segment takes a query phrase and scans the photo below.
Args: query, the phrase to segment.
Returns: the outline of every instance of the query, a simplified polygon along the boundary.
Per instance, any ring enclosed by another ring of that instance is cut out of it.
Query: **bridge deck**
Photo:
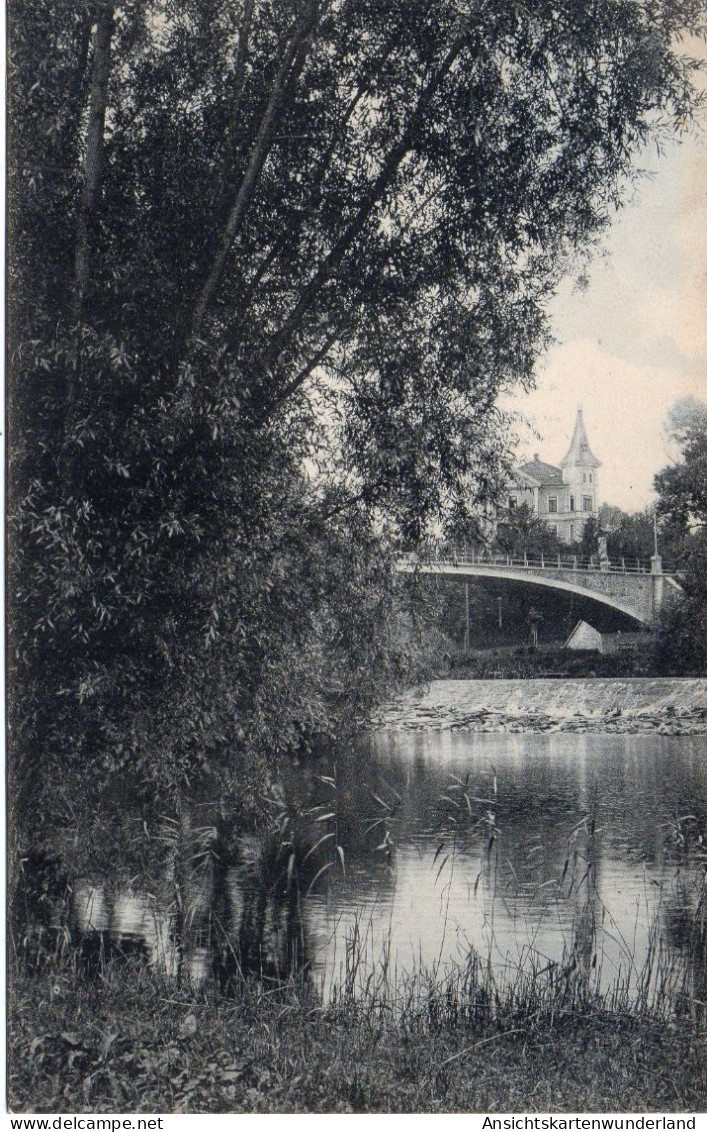
[[[605,558],[585,560],[565,555],[532,557],[527,555],[516,557],[459,551],[435,555],[425,560],[411,554],[398,561],[398,572],[453,577],[484,577],[531,584],[576,594],[609,607],[644,625],[653,624],[664,599],[672,590],[671,601],[681,588],[671,575],[663,572],[661,561],[657,555],[650,564],[639,561],[614,563]]]
[[[401,567],[406,570],[413,568],[422,569],[426,568],[437,569],[446,567],[457,568],[465,566],[480,567],[491,567],[500,569],[559,570],[575,573],[594,573],[598,572],[620,574],[650,574],[654,572],[651,561],[624,559],[619,561],[601,560],[595,557],[587,559],[566,555],[514,556],[483,553],[463,550],[456,553],[447,553],[423,558],[413,555],[408,555],[401,559]],[[665,575],[673,575],[672,571],[663,566],[661,572]]]

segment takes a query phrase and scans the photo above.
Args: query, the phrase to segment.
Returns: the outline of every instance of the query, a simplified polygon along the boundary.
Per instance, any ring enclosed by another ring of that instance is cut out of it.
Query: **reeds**
[[[269,992],[285,986],[339,1014],[446,1026],[452,1019],[515,1017],[526,1020],[557,1013],[597,1011],[688,1022],[704,1030],[707,1016],[707,855],[695,817],[679,814],[664,835],[671,868],[658,897],[637,910],[633,937],[626,940],[603,901],[597,881],[598,838],[597,799],[571,830],[558,875],[538,883],[535,896],[548,914],[574,912],[559,953],[545,954],[531,932],[514,955],[496,932],[497,911],[502,907],[506,918],[520,915],[515,902],[522,885],[511,866],[512,880],[501,878],[504,835],[499,784],[495,769],[485,789],[473,794],[466,779],[451,777],[444,792],[434,801],[429,864],[440,895],[439,947],[431,958],[429,951],[402,962],[391,922],[381,928],[361,910],[343,931],[337,926],[339,945],[325,962],[314,950],[308,926],[308,900],[336,874],[345,875],[346,858],[340,842],[336,776],[318,776],[322,802],[306,805],[278,790],[270,797],[271,828],[225,849],[225,834],[212,823],[164,821],[160,833],[171,900],[160,943],[165,956],[174,951],[178,985],[195,993],[225,992],[237,997],[253,979]],[[103,972],[109,961],[120,962],[130,948],[103,932],[73,948],[65,906],[48,928],[32,923],[37,909],[28,906],[15,940],[19,965],[70,971],[73,950]],[[468,884],[475,897],[480,884],[485,885],[486,949],[461,941],[454,959],[445,943],[454,925],[449,924],[449,893],[462,839],[478,847],[479,871]],[[396,793],[389,801],[372,793],[377,810],[366,824],[386,862],[394,889],[397,812],[403,801]],[[170,962],[152,963],[169,982]],[[40,895],[54,883],[49,869]],[[231,874],[238,865],[237,886]]]
[[[575,912],[560,955],[549,957],[534,946],[532,934],[514,957],[495,935],[495,907],[502,902],[508,913],[509,893],[501,878],[500,859],[503,832],[498,823],[499,783],[494,771],[483,797],[471,795],[468,781],[452,776],[444,793],[436,800],[437,820],[429,866],[442,893],[440,901],[439,950],[433,960],[419,956],[402,967],[389,924],[387,935],[376,930],[372,916],[357,915],[345,934],[342,963],[335,969],[321,971],[319,983],[323,1000],[337,1011],[365,1017],[392,1018],[406,1025],[412,1018],[446,1026],[453,1020],[512,1018],[526,1023],[557,1015],[601,1014],[659,1020],[673,1024],[684,1021],[701,1033],[707,1028],[707,851],[693,815],[678,817],[664,836],[668,865],[663,881],[645,881],[659,888],[657,904],[653,892],[636,911],[633,932],[627,939],[601,897],[597,876],[599,823],[596,793],[587,812],[571,830],[560,874],[538,885],[549,907],[565,914],[571,901]],[[482,878],[490,891],[490,904],[485,910],[488,934],[485,954],[470,945],[459,948],[459,958],[442,960],[444,940],[450,930],[448,897],[461,838],[478,841],[481,866],[473,884],[474,896]]]
[[[696,960],[705,958],[688,951],[677,952],[662,941],[655,925],[651,928],[651,943],[639,967],[631,956],[608,980],[596,952],[587,963],[580,961],[575,940],[569,943],[559,961],[550,960],[528,946],[518,960],[502,962],[471,949],[459,962],[427,963],[420,958],[401,968],[388,941],[377,947],[369,924],[357,919],[346,940],[343,965],[333,976],[320,975],[323,1006],[339,1017],[385,1021],[398,1027],[429,1030],[463,1024],[494,1024],[532,1026],[562,1017],[606,1016],[641,1018],[676,1024],[683,1020],[699,1033],[707,1031],[707,1003],[696,995]]]

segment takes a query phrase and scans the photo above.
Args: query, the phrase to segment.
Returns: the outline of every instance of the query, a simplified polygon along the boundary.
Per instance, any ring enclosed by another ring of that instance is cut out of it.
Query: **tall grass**
[[[487,954],[469,947],[457,962],[421,956],[402,966],[397,957],[390,923],[380,939],[371,918],[361,911],[343,934],[335,971],[319,971],[299,915],[310,883],[302,869],[287,868],[293,843],[303,855],[314,842],[285,824],[285,844],[268,838],[249,863],[281,898],[270,902],[271,916],[279,909],[292,918],[282,935],[291,947],[294,931],[303,950],[295,962],[268,958],[263,934],[253,964],[245,964],[244,938],[215,923],[234,962],[226,988],[216,980],[175,979],[161,966],[111,947],[89,971],[79,948],[63,944],[45,950],[45,964],[31,968],[21,948],[14,954],[9,1065],[12,1103],[17,1111],[198,1111],[528,1111],[621,1111],[700,1108],[700,1051],[707,1027],[705,999],[705,890],[687,846],[658,916],[669,917],[682,947],[676,947],[656,918],[641,962],[625,940],[626,964],[608,980],[599,927],[612,931],[592,877],[591,849],[596,830],[587,818],[574,831],[562,880],[567,891],[573,881],[584,895],[561,958],[551,962],[529,943],[516,960],[498,961],[498,943],[491,934]],[[488,870],[497,874],[499,831],[491,808],[475,830],[484,843]],[[442,886],[454,864],[456,828],[448,822],[442,851],[429,861]],[[458,816],[460,791],[447,791],[449,814]],[[384,841],[390,852],[395,826],[389,813]]]
[[[707,1031],[707,1006],[701,986],[704,982],[703,953],[696,956],[689,948],[679,952],[662,942],[657,924],[650,931],[651,941],[640,967],[631,958],[608,980],[602,969],[601,952],[593,952],[588,962],[579,961],[576,939],[566,947],[560,961],[550,960],[528,946],[519,960],[500,963],[489,954],[483,955],[471,949],[461,961],[425,962],[421,957],[401,968],[388,942],[376,943],[369,923],[358,919],[348,933],[342,964],[333,979],[321,973],[319,983],[321,1004],[339,1017],[376,1019],[400,1026],[444,1027],[461,1023],[534,1025],[561,1016],[611,1015],[658,1020],[674,1024],[683,1021],[699,1032]]]
[[[707,855],[696,817],[680,814],[665,835],[674,870],[648,926],[638,923],[632,939],[624,939],[602,900],[596,880],[598,799],[570,833],[561,874],[541,884],[536,895],[557,911],[574,902],[573,922],[561,955],[548,958],[528,939],[513,957],[495,935],[496,910],[513,900],[501,881],[500,786],[494,770],[485,791],[473,796],[468,780],[452,776],[432,807],[436,815],[429,865],[440,891],[440,943],[435,957],[419,955],[403,965],[395,949],[392,922],[383,937],[362,911],[342,934],[327,971],[322,968],[307,928],[307,900],[335,874],[345,875],[346,859],[340,840],[335,774],[317,776],[324,801],[310,804],[277,789],[269,799],[270,825],[261,835],[238,839],[207,821],[165,819],[160,828],[168,900],[161,914],[161,952],[152,964],[162,978],[195,995],[219,990],[237,997],[253,979],[270,992],[286,986],[336,1012],[402,1021],[462,1018],[533,1017],[555,1012],[598,1010],[675,1020],[682,1018],[704,1030],[707,1008]],[[93,976],[130,954],[139,958],[143,943],[103,931],[89,938],[76,931],[67,903],[67,888],[57,903],[57,877],[50,862],[40,874],[40,892],[27,902],[13,937],[16,961],[26,969],[51,969],[69,978],[80,969]],[[473,883],[474,894],[482,880],[491,892],[486,953],[467,945],[454,960],[443,960],[449,924],[449,896],[462,838],[478,842],[481,867]],[[397,813],[403,801],[394,791],[388,801],[371,791],[377,812],[366,821],[394,881]],[[237,867],[240,887],[236,890],[231,874]],[[646,943],[638,947],[639,926]],[[54,903],[50,920],[43,914]]]
[[[672,865],[659,889],[659,899],[637,906],[633,934],[627,940],[601,897],[597,880],[598,799],[595,792],[590,809],[571,831],[561,874],[539,886],[550,894],[549,906],[565,910],[571,897],[576,902],[572,924],[560,957],[549,958],[534,947],[531,937],[516,958],[505,952],[495,933],[495,907],[508,899],[501,880],[500,860],[502,832],[498,824],[499,786],[495,770],[483,797],[471,796],[468,781],[452,776],[437,803],[436,846],[429,863],[442,890],[439,953],[431,960],[420,955],[401,969],[389,928],[387,936],[376,933],[372,916],[358,915],[346,931],[338,967],[320,973],[319,986],[321,997],[339,1012],[393,1018],[403,1022],[410,1018],[440,1019],[442,1024],[468,1017],[490,1021],[511,1016],[525,1021],[559,1012],[581,1014],[589,1011],[686,1023],[702,1032],[707,1026],[707,852],[696,820],[691,814],[674,820],[663,841]],[[488,942],[485,954],[468,945],[457,960],[442,961],[444,939],[448,931],[448,896],[461,837],[478,839],[483,864],[474,882],[474,894],[483,875],[489,880],[492,896],[488,918]],[[387,804],[377,799],[385,809],[378,822],[385,825],[386,845],[394,850]]]

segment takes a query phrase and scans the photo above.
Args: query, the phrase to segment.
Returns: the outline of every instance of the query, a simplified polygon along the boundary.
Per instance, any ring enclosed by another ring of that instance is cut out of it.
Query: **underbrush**
[[[651,640],[645,644],[620,653],[603,655],[592,650],[571,651],[552,645],[539,646],[503,647],[450,654],[445,664],[438,667],[437,678],[488,679],[492,678],[525,679],[549,677],[579,678],[642,677],[659,675],[652,663]]]
[[[650,1001],[623,984],[604,994],[592,986],[591,974],[570,964],[537,965],[500,979],[473,956],[465,965],[446,972],[419,969],[393,981],[385,965],[367,971],[350,964],[347,979],[325,1005],[313,984],[293,979],[284,985],[246,979],[228,999],[206,990],[177,989],[148,965],[132,960],[106,963],[97,977],[87,979],[69,959],[37,975],[14,970],[10,998],[9,1094],[14,1112],[303,1112],[690,1111],[705,1106],[704,1005],[682,995]]]
[[[460,944],[459,961],[397,968],[390,938],[381,946],[361,912],[343,939],[338,971],[321,969],[315,939],[309,940],[299,908],[317,877],[346,874],[333,776],[318,776],[325,804],[274,794],[272,828],[248,865],[263,899],[257,916],[249,917],[245,900],[240,932],[228,943],[233,960],[228,980],[216,977],[223,948],[208,947],[196,913],[189,923],[204,964],[169,963],[139,937],[107,931],[82,934],[55,906],[59,877],[49,861],[36,868],[34,899],[19,909],[11,956],[8,1082],[11,1109],[24,1112],[323,1112],[686,1111],[704,1108],[707,1090],[704,1044],[707,1028],[707,861],[702,824],[694,814],[675,815],[662,841],[670,874],[643,947],[622,937],[596,887],[597,812],[588,813],[572,828],[561,872],[540,886],[559,900],[575,899],[573,927],[560,958],[551,962],[527,944],[515,963],[501,957],[492,935],[487,958]],[[452,776],[438,802],[438,846],[432,864],[438,878],[449,884],[459,836],[478,837],[490,877],[499,877],[496,775],[483,798],[472,797],[468,783]],[[375,794],[382,810],[372,826],[394,852],[393,809]],[[202,833],[196,827],[191,881],[215,879],[203,866]],[[188,925],[173,914],[170,922],[183,959],[189,951]],[[211,920],[224,937],[227,921],[211,882]],[[243,925],[261,928],[249,945]],[[494,880],[493,900],[507,895]]]

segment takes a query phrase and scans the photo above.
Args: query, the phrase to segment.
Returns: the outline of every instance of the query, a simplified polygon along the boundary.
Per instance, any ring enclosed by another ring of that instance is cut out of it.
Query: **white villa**
[[[507,505],[510,511],[524,504],[528,506],[536,517],[547,523],[561,541],[572,542],[581,538],[586,519],[597,517],[598,501],[598,483],[597,470],[601,465],[590,449],[581,408],[577,412],[573,435],[568,452],[558,467],[541,461],[538,455],[518,468],[508,494]]]

